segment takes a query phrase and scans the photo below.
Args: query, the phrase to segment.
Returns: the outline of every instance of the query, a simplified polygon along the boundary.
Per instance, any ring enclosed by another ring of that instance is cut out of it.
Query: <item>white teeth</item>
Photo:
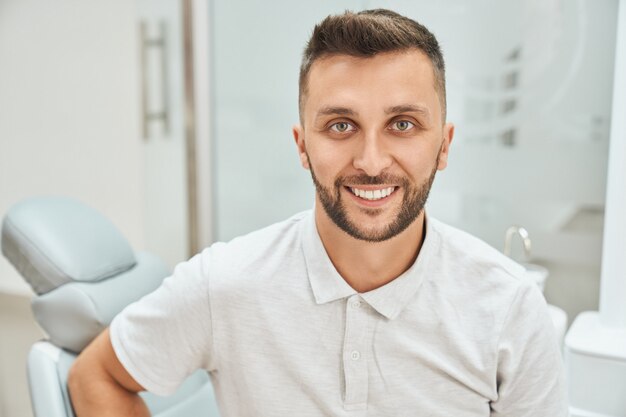
[[[361,198],[369,200],[378,200],[386,197],[390,195],[394,191],[395,187],[388,187],[388,188],[371,191],[372,190],[362,190],[354,187],[350,187],[352,193],[356,195]]]

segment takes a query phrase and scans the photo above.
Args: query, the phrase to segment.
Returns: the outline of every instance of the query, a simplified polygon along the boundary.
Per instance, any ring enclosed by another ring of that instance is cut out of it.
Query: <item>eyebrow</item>
[[[413,112],[418,113],[429,119],[430,119],[430,112],[428,108],[424,106],[419,105],[407,104],[402,104],[385,109],[385,114],[397,114],[402,113]]]
[[[354,110],[344,107],[338,107],[331,106],[322,108],[318,111],[316,116],[316,120],[322,116],[334,115],[351,116],[355,116],[358,114]]]

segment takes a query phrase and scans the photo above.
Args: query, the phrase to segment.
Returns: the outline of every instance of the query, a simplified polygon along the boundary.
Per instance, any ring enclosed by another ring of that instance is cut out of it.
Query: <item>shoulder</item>
[[[218,242],[205,250],[206,256],[210,258],[211,270],[219,269],[221,273],[240,271],[256,268],[266,270],[276,263],[280,263],[301,253],[300,232],[302,223],[310,218],[311,214],[310,210],[296,214],[285,220],[268,226],[245,235],[235,238],[228,242]]]
[[[481,317],[495,314],[503,318],[509,310],[511,304],[519,301],[521,293],[532,292],[534,288],[542,299],[539,288],[528,278],[524,267],[480,239],[468,233],[429,217],[432,226],[428,230],[434,234],[438,243],[434,261],[430,262],[431,277],[429,279],[429,287],[444,294],[459,305],[466,304],[464,308],[474,312]]]
[[[441,315],[454,315],[462,314],[465,331],[471,331],[470,337],[483,337],[493,341],[501,338],[502,333],[507,327],[513,330],[522,326],[530,328],[549,324],[545,299],[539,288],[525,273],[525,268],[482,240],[468,233],[430,217],[431,226],[428,230],[432,232],[437,243],[434,258],[430,263],[426,287],[440,302]]]
[[[481,239],[468,233],[434,218],[428,217],[432,227],[429,230],[435,233],[440,243],[438,255],[441,263],[445,263],[450,267],[466,271],[472,275],[484,278],[490,276],[497,276],[504,280],[515,282],[523,279],[525,268]]]

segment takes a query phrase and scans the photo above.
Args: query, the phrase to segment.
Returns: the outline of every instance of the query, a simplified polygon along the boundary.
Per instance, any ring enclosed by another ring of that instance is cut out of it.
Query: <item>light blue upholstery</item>
[[[75,417],[67,389],[67,374],[77,354],[110,323],[114,316],[127,305],[157,288],[169,272],[161,260],[147,252],[134,253],[128,243],[114,226],[96,211],[75,200],[64,197],[38,197],[22,201],[11,208],[2,222],[2,252],[38,295],[32,300],[32,307],[38,322],[49,336],[49,340],[38,342],[31,348],[28,359],[28,372],[32,406],[36,417]],[[153,415],[159,417],[219,417],[210,379],[205,371],[198,371],[187,379],[177,392],[168,397],[160,397],[147,393],[141,393]]]
[[[111,278],[93,282],[71,282],[54,289],[33,299],[32,306],[35,317],[40,325],[48,333],[51,342],[58,346],[78,353],[112,321],[113,317],[127,305],[157,288],[165,277],[169,276],[169,271],[163,262],[156,256],[146,252],[138,252],[135,266]]]
[[[29,283],[37,294],[44,293],[65,283],[76,281],[94,282],[117,274],[133,267],[136,262],[132,249],[120,232],[105,218],[91,208],[65,197],[38,197],[25,200],[13,206],[4,218],[2,230],[2,252]]]

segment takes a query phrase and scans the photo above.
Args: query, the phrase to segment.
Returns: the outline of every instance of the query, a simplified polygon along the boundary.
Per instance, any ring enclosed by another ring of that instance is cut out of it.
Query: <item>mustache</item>
[[[374,176],[369,176],[365,174],[359,175],[344,176],[336,178],[334,185],[338,188],[348,184],[372,185],[395,184],[405,185],[407,183],[407,179],[402,177],[384,173]]]

